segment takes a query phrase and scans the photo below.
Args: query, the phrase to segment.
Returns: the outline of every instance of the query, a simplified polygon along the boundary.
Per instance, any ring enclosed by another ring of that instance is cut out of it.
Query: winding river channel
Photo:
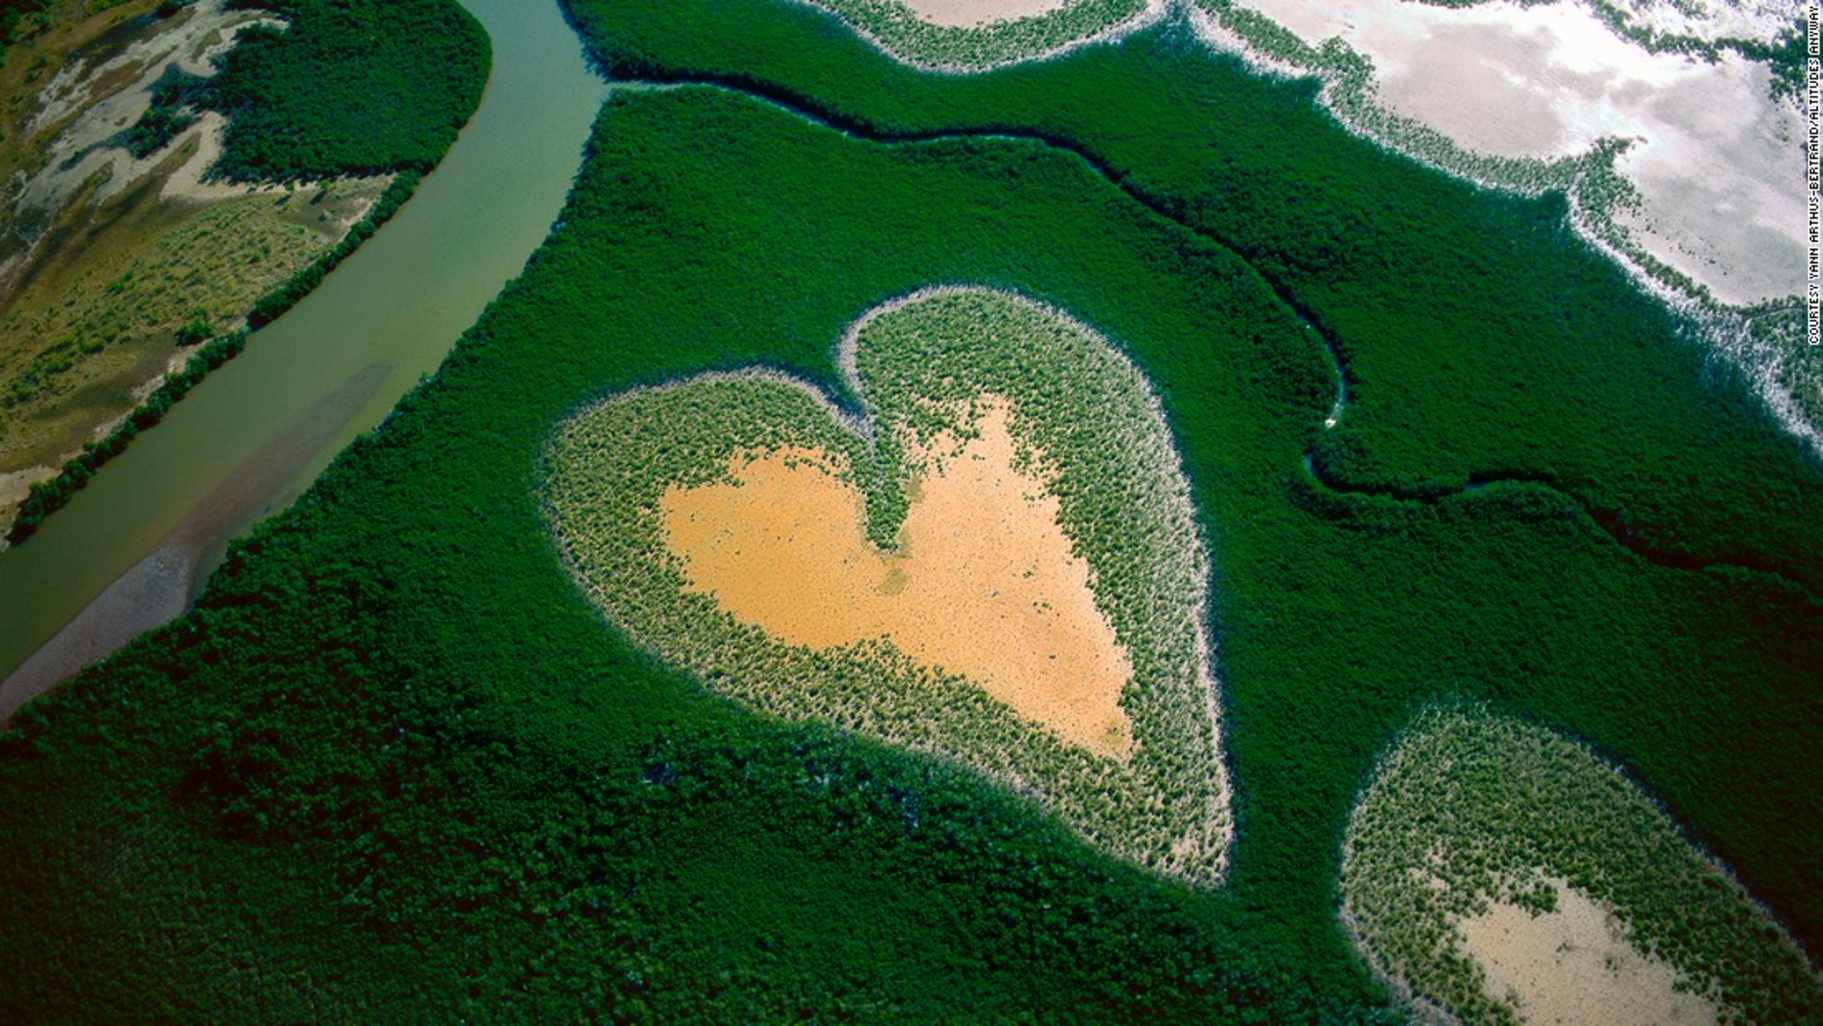
[[[182,614],[235,535],[289,504],[354,436],[377,425],[400,396],[435,369],[453,343],[540,244],[561,209],[607,84],[592,72],[554,0],[460,0],[485,25],[493,43],[493,75],[479,109],[445,159],[398,214],[297,307],[254,336],[245,352],[210,376],[24,544],[0,555],[0,717],[65,676],[113,650],[138,633]]]

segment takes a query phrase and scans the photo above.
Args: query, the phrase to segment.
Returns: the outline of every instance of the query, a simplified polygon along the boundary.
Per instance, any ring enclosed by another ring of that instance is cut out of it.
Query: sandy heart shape
[[[849,414],[808,384],[768,370],[709,375],[610,396],[562,424],[547,450],[547,516],[575,579],[615,625],[727,696],[783,718],[824,720],[900,746],[949,757],[1035,798],[1095,844],[1155,870],[1208,884],[1220,879],[1231,831],[1211,654],[1204,627],[1208,565],[1188,491],[1160,406],[1141,372],[1099,335],[1059,312],[1004,291],[949,287],[922,291],[868,311],[843,338],[837,356],[861,411]]]

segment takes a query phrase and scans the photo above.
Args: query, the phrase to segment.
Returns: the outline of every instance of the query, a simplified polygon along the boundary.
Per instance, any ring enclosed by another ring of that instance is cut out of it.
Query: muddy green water
[[[254,337],[244,354],[213,374],[24,544],[0,556],[0,719],[65,671],[59,664],[93,658],[181,609],[218,561],[229,539],[293,500],[355,435],[376,426],[401,395],[437,366],[452,344],[540,244],[560,210],[606,87],[586,66],[579,43],[553,0],[461,0],[493,37],[493,76],[478,111],[442,163],[399,214],[298,306]]]

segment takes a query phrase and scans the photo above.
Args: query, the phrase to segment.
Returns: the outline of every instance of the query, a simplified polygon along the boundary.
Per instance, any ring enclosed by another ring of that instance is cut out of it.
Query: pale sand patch
[[[920,70],[948,74],[976,74],[1024,62],[1051,59],[1084,46],[1118,41],[1129,34],[1155,24],[1176,7],[1180,0],[1146,0],[1141,8],[1130,16],[1082,35],[1045,43],[1035,39],[1003,42],[993,47],[996,53],[967,55],[932,53],[917,41],[898,29],[887,31],[884,37],[867,25],[873,19],[848,4],[837,4],[830,0],[800,0],[843,19],[864,40],[894,60]],[[915,0],[902,9],[925,22],[951,28],[984,28],[1000,22],[990,21],[937,22],[938,17],[964,18],[976,11],[1032,7],[1023,17],[1065,7],[1071,0],[979,0],[971,5],[967,0]],[[894,24],[902,20],[889,14],[887,21]],[[993,33],[982,32],[983,40]],[[949,9],[939,14],[937,7]]]
[[[1124,759],[1132,749],[1132,726],[1118,699],[1133,673],[1127,654],[1096,607],[1086,566],[1057,522],[1059,503],[1042,481],[1014,467],[1015,446],[1004,401],[985,404],[974,438],[959,446],[943,438],[932,452],[940,466],[912,488],[897,553],[884,553],[867,541],[863,496],[838,475],[847,471],[842,460],[816,451],[794,450],[737,456],[728,469],[740,483],[668,488],[659,502],[668,548],[683,560],[692,590],[710,593],[735,619],[757,625],[787,644],[829,649],[884,637],[914,661],[968,678],[1023,717],[1096,754]]]
[[[1492,994],[1516,997],[1522,1019],[1531,1026],[1715,1026],[1720,1020],[1719,1008],[1704,995],[1676,990],[1677,970],[1661,960],[1641,953],[1629,943],[1614,916],[1579,890],[1556,881],[1556,910],[1538,916],[1518,904],[1496,904],[1486,913],[1459,922],[1466,952],[1486,973]]]
[[[139,160],[112,142],[119,133],[135,124],[149,109],[155,86],[168,67],[205,78],[215,73],[215,60],[234,46],[240,33],[256,25],[282,29],[286,23],[266,15],[228,9],[226,0],[205,0],[172,21],[170,29],[132,45],[123,55],[96,67],[79,61],[61,70],[40,95],[41,108],[25,133],[31,137],[55,127],[56,134],[46,151],[46,163],[21,183],[15,213],[61,210],[87,181],[105,168],[111,173],[89,199],[99,204],[154,171],[168,154],[168,147]],[[108,76],[113,69],[137,67],[137,75],[114,92],[83,109],[80,104],[90,98],[88,83]]]
[[[289,183],[233,183],[218,181],[206,181],[204,177],[221,156],[228,119],[217,112],[205,111],[199,115],[196,124],[173,145],[179,149],[192,137],[195,141],[195,149],[192,155],[167,178],[160,192],[160,199],[210,202],[252,195],[276,195],[291,192],[307,192],[322,188],[329,182],[317,180]],[[344,188],[371,191],[375,201],[395,176],[387,174],[367,177],[347,177],[330,180]],[[343,232],[365,215],[372,205],[371,201],[357,210],[334,220]]]
[[[925,20],[939,25],[968,27],[1042,14],[1065,6],[1067,0],[904,0],[917,15]]]
[[[253,194],[272,194],[287,191],[282,184],[233,184],[222,182],[204,182],[203,177],[219,158],[222,152],[227,121],[219,112],[206,111],[199,115],[196,125],[177,140],[176,145],[180,147],[192,137],[195,141],[194,153],[183,164],[170,174],[160,191],[160,199],[180,199],[203,202]]]
[[[57,468],[46,466],[34,466],[7,473],[0,473],[0,514],[10,524],[12,509],[28,497],[32,485],[56,477],[59,472]]]
[[[1527,5],[1503,0],[1458,9],[1404,0],[1242,0],[1313,45],[1337,36],[1374,63],[1379,104],[1438,130],[1467,150],[1497,156],[1548,160],[1587,153],[1603,138],[1635,140],[1616,167],[1641,193],[1641,209],[1620,219],[1644,250],[1707,287],[1724,303],[1742,304],[1798,293],[1804,274],[1803,204],[1802,111],[1797,103],[1774,103],[1766,68],[1729,52],[1713,62],[1673,53],[1653,53],[1617,34],[1583,5],[1569,2]],[[1663,14],[1663,4],[1640,3],[1653,18]]]

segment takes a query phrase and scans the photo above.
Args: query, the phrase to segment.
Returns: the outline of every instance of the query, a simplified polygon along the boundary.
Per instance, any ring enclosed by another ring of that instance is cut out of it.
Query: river
[[[438,365],[453,343],[541,243],[562,207],[607,84],[586,66],[579,41],[553,0],[461,0],[493,38],[493,74],[479,109],[445,158],[398,214],[294,309],[253,336],[244,354],[217,370],[24,543],[0,556],[0,719],[74,670],[112,651],[140,632],[180,615],[220,560],[230,539],[295,499],[350,440],[377,425],[398,399]]]

